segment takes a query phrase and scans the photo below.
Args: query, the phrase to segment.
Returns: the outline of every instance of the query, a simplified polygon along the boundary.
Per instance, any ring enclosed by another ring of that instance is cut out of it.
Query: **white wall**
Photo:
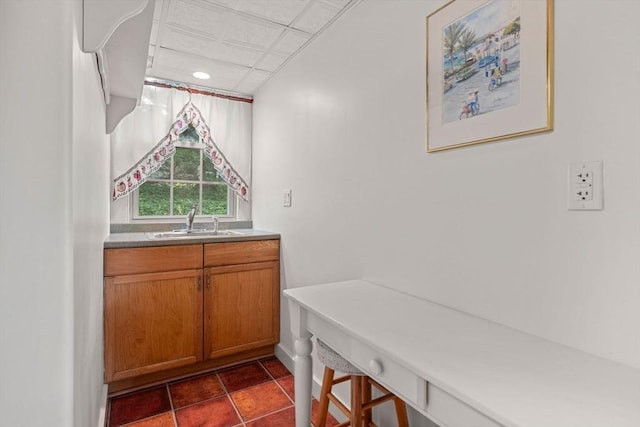
[[[105,132],[105,114],[104,99],[94,54],[87,54],[81,51],[82,29],[82,10],[80,2],[76,2],[75,16],[76,20],[72,57],[73,67],[73,110],[72,114],[73,134],[71,145],[72,167],[71,172],[73,235],[73,275],[74,294],[73,305],[74,327],[74,385],[73,394],[75,427],[101,427],[105,413],[107,387],[103,382],[103,242],[109,231],[110,174],[109,169],[110,149],[109,138]]]
[[[101,315],[102,244],[108,225],[107,185],[108,149],[103,122],[97,118],[104,116],[93,57],[79,52],[78,28],[82,6],[80,1],[39,1],[1,0],[0,8],[0,126],[3,130],[0,137],[0,322],[0,409],[3,426],[96,426],[103,405]]]
[[[425,17],[445,2],[400,0],[365,0],[335,24],[257,93],[254,104],[254,227],[282,233],[283,288],[360,277],[454,307],[598,355],[640,368],[640,340],[638,335],[640,290],[640,152],[637,136],[640,132],[640,60],[638,55],[640,2],[621,0],[555,0],[555,131],[431,154],[425,153]],[[567,211],[567,170],[569,162],[604,160],[605,207],[603,211]],[[282,306],[282,347],[292,354],[287,305]],[[293,207],[282,208],[282,190],[293,189]]]

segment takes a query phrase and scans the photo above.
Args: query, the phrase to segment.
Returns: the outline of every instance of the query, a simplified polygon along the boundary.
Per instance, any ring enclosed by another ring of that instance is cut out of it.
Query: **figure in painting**
[[[451,123],[467,117],[479,116],[518,105],[520,101],[520,4],[522,0],[493,0],[443,28],[443,79],[442,83],[443,103],[443,123]],[[484,106],[481,113],[478,100],[481,96]],[[500,91],[493,91],[500,86]]]

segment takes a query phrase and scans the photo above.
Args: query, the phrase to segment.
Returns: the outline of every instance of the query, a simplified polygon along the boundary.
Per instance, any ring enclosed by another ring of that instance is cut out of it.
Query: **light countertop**
[[[264,240],[279,239],[281,235],[272,232],[250,228],[245,229],[223,230],[232,232],[232,234],[208,235],[195,235],[166,238],[155,238],[151,237],[151,232],[132,232],[112,233],[105,239],[104,246],[105,249],[114,248],[124,248],[143,247],[196,244],[224,242]]]

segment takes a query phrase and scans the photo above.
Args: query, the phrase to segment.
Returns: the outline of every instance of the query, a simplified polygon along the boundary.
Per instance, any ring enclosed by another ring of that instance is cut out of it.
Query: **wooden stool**
[[[365,427],[376,426],[372,421],[372,408],[390,400],[394,401],[398,427],[408,427],[408,421],[405,403],[381,385],[369,377],[342,357],[320,340],[317,340],[317,353],[320,360],[325,366],[320,398],[316,427],[325,427],[328,412],[329,402],[333,403],[349,420],[336,427]],[[351,410],[345,407],[332,393],[332,386],[342,382],[351,380]],[[371,395],[372,385],[382,393],[380,397],[373,399]],[[348,375],[333,379],[335,370]]]

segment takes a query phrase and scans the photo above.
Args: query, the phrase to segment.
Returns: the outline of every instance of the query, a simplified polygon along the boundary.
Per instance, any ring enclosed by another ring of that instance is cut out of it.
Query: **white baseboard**
[[[100,405],[98,423],[97,427],[106,427],[106,416],[108,397],[108,385],[104,384],[103,387],[100,400],[101,404]]]
[[[293,356],[294,355],[290,354],[280,343],[275,346],[275,355],[288,370],[293,374],[294,370],[294,363]]]

